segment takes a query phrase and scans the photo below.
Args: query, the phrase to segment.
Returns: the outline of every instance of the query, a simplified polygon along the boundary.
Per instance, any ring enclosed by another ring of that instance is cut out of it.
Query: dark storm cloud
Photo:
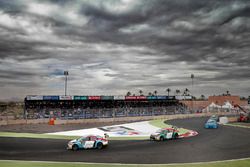
[[[101,8],[88,6],[84,6],[81,13],[90,17],[89,25],[97,30],[96,34],[91,34],[95,37],[98,36],[96,40],[110,41],[116,43],[123,43],[127,45],[140,45],[149,47],[164,52],[162,53],[173,55],[172,58],[175,61],[187,61],[191,62],[196,61],[198,62],[203,59],[206,58],[209,53],[215,52],[217,48],[232,48],[247,47],[246,42],[242,43],[236,40],[228,39],[228,35],[237,36],[245,35],[249,36],[249,31],[239,32],[231,32],[226,28],[231,25],[224,25],[227,23],[238,17],[247,17],[249,13],[249,4],[245,5],[243,1],[241,2],[240,7],[237,8],[236,1],[173,1],[145,1],[143,5],[139,5],[133,9],[130,13],[114,14]],[[142,23],[149,24],[154,29],[147,31],[137,32],[125,35],[117,30],[122,27],[131,26]],[[187,23],[191,20],[194,27],[190,30],[184,25],[179,25],[173,28],[172,23],[176,21],[184,21]],[[157,35],[157,31],[161,31],[166,29],[166,34],[169,30],[171,34],[177,33],[179,34],[168,37]],[[106,33],[100,32],[99,28],[100,28]],[[199,10],[204,12],[199,15]],[[222,35],[220,31],[226,31]],[[217,12],[213,16],[213,11]]]
[[[28,81],[33,78],[36,74],[37,73],[30,72],[20,71],[15,71],[15,69],[11,69],[13,70],[0,70],[0,76],[1,80],[0,81],[0,85],[3,87],[9,86],[22,87],[37,86],[40,85],[34,82],[32,82]]]
[[[1,39],[0,44],[0,51],[1,49],[0,56],[2,58],[13,58],[22,61],[29,60],[46,59],[50,57],[49,53],[47,52],[40,52],[34,48],[36,47],[34,46],[40,46],[44,44],[45,43],[38,43],[15,41],[2,41]]]
[[[34,73],[30,72],[15,71],[4,70],[0,70],[1,75],[0,77],[2,78],[6,78],[17,79],[17,77],[21,78],[22,77],[26,77],[26,78],[30,77],[34,75]]]
[[[9,87],[13,87],[12,86],[20,88],[20,89],[30,87],[39,86],[41,86],[37,84],[32,82],[26,81],[1,81],[0,84],[0,86],[4,88],[4,87],[8,87],[5,85],[8,85]]]
[[[17,0],[12,0],[10,1],[0,1],[1,10],[6,11],[4,12],[16,14],[18,12],[24,11],[22,10],[25,9],[25,5],[19,1]]]
[[[250,2],[243,0],[157,0],[120,1],[116,0],[77,0],[73,1],[59,0],[48,0],[44,1],[32,0],[0,1],[0,78],[5,80],[4,84],[13,83],[17,77],[17,88],[22,79],[18,76],[30,77],[30,82],[32,86],[40,85],[44,91],[51,82],[58,83],[63,79],[57,74],[66,69],[70,71],[73,91],[92,89],[103,94],[103,87],[112,92],[126,91],[126,89],[152,89],[156,86],[163,90],[167,87],[187,87],[190,73],[194,73],[200,80],[202,84],[206,83],[211,84],[212,88],[217,86],[221,81],[226,82],[230,85],[237,80],[244,82],[236,89],[244,94],[249,88],[246,83],[249,82],[250,58],[248,54],[250,50]],[[86,84],[78,84],[82,82]]]

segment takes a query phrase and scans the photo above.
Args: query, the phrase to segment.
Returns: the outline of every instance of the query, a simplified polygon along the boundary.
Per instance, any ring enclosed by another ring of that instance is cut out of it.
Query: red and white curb
[[[189,131],[183,134],[179,135],[179,139],[180,138],[192,137],[198,135],[198,132],[191,130],[189,130]]]

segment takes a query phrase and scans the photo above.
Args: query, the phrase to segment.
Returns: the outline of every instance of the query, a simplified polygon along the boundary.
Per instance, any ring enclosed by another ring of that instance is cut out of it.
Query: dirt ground
[[[39,124],[26,124],[12,125],[8,125],[0,126],[0,132],[12,132],[29,133],[48,133],[62,131],[73,130],[84,129],[100,127],[114,125],[122,124],[127,123],[131,123],[132,121],[128,122],[130,121],[125,122],[121,121],[122,122],[114,122],[90,123],[72,124],[57,125]]]

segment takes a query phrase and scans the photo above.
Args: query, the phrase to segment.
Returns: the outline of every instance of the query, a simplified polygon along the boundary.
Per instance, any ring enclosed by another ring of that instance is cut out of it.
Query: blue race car
[[[75,151],[80,150],[78,149],[83,149],[94,148],[101,149],[108,145],[108,141],[106,137],[107,136],[103,137],[96,135],[87,135],[89,136],[84,136],[74,140],[69,141],[68,144],[67,149],[69,149]]]
[[[219,122],[219,117],[216,115],[212,115],[209,119],[216,120],[214,121]]]
[[[207,129],[211,129],[209,128],[213,129],[217,129],[218,127],[218,123],[213,119],[209,119],[205,124],[205,126],[203,126]]]

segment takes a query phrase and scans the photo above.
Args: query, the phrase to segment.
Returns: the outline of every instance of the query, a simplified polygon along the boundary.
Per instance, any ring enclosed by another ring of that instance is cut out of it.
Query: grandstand
[[[24,116],[29,119],[34,119],[49,118],[54,117],[60,119],[82,119],[101,118],[124,117],[141,116],[164,115],[186,113],[186,107],[176,99],[175,96],[38,96],[30,95],[25,97],[24,104]]]

